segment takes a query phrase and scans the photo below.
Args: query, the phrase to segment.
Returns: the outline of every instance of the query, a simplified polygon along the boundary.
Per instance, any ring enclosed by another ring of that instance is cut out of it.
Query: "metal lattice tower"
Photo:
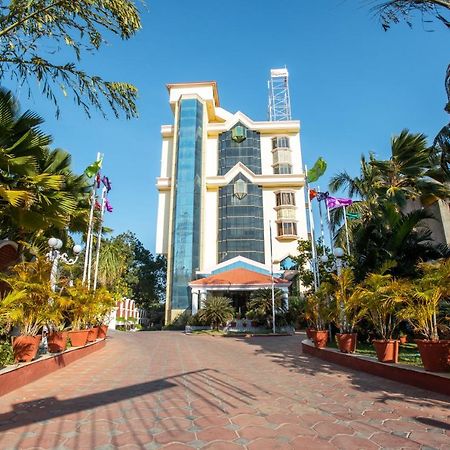
[[[268,115],[270,121],[278,121],[291,120],[291,111],[289,89],[288,79],[289,75],[286,67],[279,69],[271,69],[270,74],[270,80],[268,81],[269,95]]]

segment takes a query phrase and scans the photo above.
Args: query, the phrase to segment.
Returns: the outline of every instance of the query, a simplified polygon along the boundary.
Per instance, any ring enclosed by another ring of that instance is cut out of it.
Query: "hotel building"
[[[167,256],[166,324],[185,311],[197,312],[208,294],[225,295],[232,299],[235,307],[243,310],[252,290],[271,286],[273,268],[275,286],[283,291],[286,298],[290,282],[284,278],[284,270],[290,267],[290,257],[297,254],[297,240],[307,238],[304,185],[300,141],[300,122],[296,120],[270,121],[254,121],[241,112],[231,113],[220,107],[216,82],[168,84],[170,106],[174,116],[174,123],[161,127],[162,141],[161,171],[156,184],[159,194],[156,247],[156,252]]]

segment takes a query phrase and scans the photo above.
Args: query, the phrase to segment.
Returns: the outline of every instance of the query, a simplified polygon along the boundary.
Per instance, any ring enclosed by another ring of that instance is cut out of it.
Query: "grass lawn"
[[[416,343],[407,343],[405,344],[400,344],[399,353],[399,363],[403,363],[420,367],[423,367],[422,361]],[[366,356],[376,358],[376,353],[374,348],[372,344],[366,342],[362,342],[358,341],[356,351],[355,353]],[[335,341],[327,344],[327,346],[333,348],[337,348],[337,345]]]

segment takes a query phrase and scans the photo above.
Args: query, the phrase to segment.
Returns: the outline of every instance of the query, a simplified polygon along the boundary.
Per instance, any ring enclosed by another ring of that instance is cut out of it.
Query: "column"
[[[199,307],[199,291],[197,290],[192,290],[192,315],[193,315],[197,314]]]
[[[283,288],[282,291],[282,298],[283,304],[287,311],[289,308],[288,290],[287,288]]]
[[[207,293],[207,291],[205,290],[200,290],[200,308],[201,310],[204,306],[204,303],[206,299]]]

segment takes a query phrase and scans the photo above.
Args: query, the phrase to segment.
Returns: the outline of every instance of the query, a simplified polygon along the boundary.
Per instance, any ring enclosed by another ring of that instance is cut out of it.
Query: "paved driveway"
[[[449,398],[349,370],[301,355],[300,344],[301,336],[242,339],[202,336],[186,336],[177,332],[145,332],[130,334],[116,332],[111,336],[106,348],[0,399],[0,449],[46,448],[51,449],[110,449],[114,448],[177,449],[205,448],[210,449],[324,449],[431,448],[450,449]]]

